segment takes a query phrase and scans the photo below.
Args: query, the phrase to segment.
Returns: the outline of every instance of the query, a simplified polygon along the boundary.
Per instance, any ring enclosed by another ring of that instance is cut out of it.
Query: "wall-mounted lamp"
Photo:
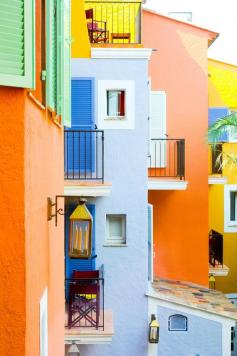
[[[83,199],[78,196],[70,196],[60,195],[56,195],[55,199],[54,203],[52,199],[53,198],[48,197],[47,200],[47,220],[50,221],[54,218],[55,218],[55,226],[57,226],[58,216],[59,215],[65,215],[64,209],[58,207],[58,199],[61,198],[66,199],[64,198],[76,199],[79,203],[85,200],[83,200]]]
[[[149,343],[158,343],[159,341],[159,323],[158,323],[154,314],[152,314],[151,317],[151,321],[149,325]]]
[[[68,356],[80,356],[80,352],[75,342],[73,341],[71,345],[68,350]]]

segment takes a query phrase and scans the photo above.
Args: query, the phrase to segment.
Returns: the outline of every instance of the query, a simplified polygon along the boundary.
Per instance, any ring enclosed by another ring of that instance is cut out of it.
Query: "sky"
[[[237,65],[237,0],[147,0],[145,6],[163,14],[168,14],[168,12],[192,12],[192,22],[197,25],[207,28],[220,34],[216,41],[210,46],[208,54],[210,58]]]

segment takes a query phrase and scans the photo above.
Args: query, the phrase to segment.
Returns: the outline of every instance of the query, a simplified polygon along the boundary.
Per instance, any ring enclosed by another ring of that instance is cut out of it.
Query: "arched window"
[[[179,314],[175,314],[170,316],[168,322],[168,330],[171,331],[187,331],[187,317]]]

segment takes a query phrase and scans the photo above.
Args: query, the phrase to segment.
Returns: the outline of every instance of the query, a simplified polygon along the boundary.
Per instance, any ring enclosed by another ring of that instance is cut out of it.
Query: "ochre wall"
[[[222,277],[216,277],[216,289],[222,291],[226,293],[237,293],[237,233],[228,233],[224,232],[224,185],[220,184],[216,185],[209,185],[209,229],[213,229],[222,234],[223,236],[223,257],[224,263],[230,270],[228,276]],[[232,164],[228,164],[223,167],[223,176],[227,178],[227,184],[237,184],[237,167]],[[223,152],[229,154],[237,154],[237,143],[224,143],[223,146]]]
[[[186,152],[186,164],[185,179],[188,183],[187,191],[149,191],[149,202],[154,206],[154,270],[155,276],[190,281],[206,285],[208,284],[208,188],[207,179],[208,175],[207,148],[205,137],[208,124],[208,96],[207,73],[207,49],[209,32],[157,15],[143,11],[143,46],[158,49],[153,53],[150,63],[150,73],[152,90],[164,90],[167,94],[167,133],[169,138],[185,138]]]
[[[90,45],[87,28],[85,13],[84,0],[71,0],[71,17],[72,45],[71,49],[72,53],[72,58],[90,58],[91,54]]]
[[[1,153],[0,164],[0,180],[1,184],[0,205],[0,263],[1,269],[0,284],[1,288],[0,299],[0,356],[39,356],[39,320],[40,300],[46,287],[48,288],[49,330],[49,356],[64,356],[64,246],[63,217],[58,227],[54,227],[54,222],[47,222],[47,196],[54,198],[56,194],[63,194],[63,129],[54,124],[48,112],[39,108],[29,97],[27,89],[18,89],[6,87],[0,87],[0,131],[1,135],[0,146]],[[41,27],[40,18],[41,0],[36,0],[36,90],[32,92],[36,99],[42,101],[41,83],[40,79],[41,67]]]
[[[30,98],[25,99],[25,155],[24,159],[25,167],[25,232],[26,270],[26,356],[39,356],[39,303],[45,288],[48,288],[48,320],[49,356],[64,356],[64,239],[63,216],[59,221],[58,227],[55,227],[54,220],[47,222],[47,197],[51,197],[54,201],[56,195],[63,194],[63,129],[55,125],[52,120],[51,115],[47,110],[41,110]],[[42,90],[40,77],[41,69],[41,61],[40,0],[36,4],[36,90],[32,92],[38,100],[42,101]]]
[[[22,89],[18,89],[5,87],[0,87],[0,131],[1,135],[0,144],[0,182],[1,186],[0,203],[0,270],[1,268],[0,279],[0,355],[5,356],[12,356],[25,355],[25,329],[26,325],[25,310],[25,231],[24,220],[25,216],[24,207],[24,103],[24,93]]]

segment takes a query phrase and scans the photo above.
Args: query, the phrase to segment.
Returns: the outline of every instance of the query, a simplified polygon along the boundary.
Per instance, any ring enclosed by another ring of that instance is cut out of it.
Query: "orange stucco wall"
[[[1,268],[0,281],[1,288],[0,299],[0,356],[39,356],[40,352],[39,337],[39,325],[40,300],[45,289],[48,288],[48,312],[49,356],[64,356],[64,243],[63,218],[59,220],[59,224],[56,228],[53,221],[47,222],[47,197],[55,198],[56,194],[63,194],[63,129],[54,124],[47,110],[43,110],[33,101],[29,97],[26,89],[19,89],[4,87],[0,87],[0,131],[1,135],[0,146],[0,181],[1,185],[0,204],[0,264]],[[36,99],[42,101],[41,83],[40,79],[41,67],[41,0],[36,0],[36,90],[32,92]]]
[[[167,94],[167,133],[169,138],[185,138],[186,152],[186,165],[185,178],[188,182],[188,187],[186,191],[149,191],[149,202],[153,204],[154,218],[154,276],[190,281],[207,285],[208,281],[208,179],[207,145],[205,141],[205,136],[208,124],[208,96],[207,53],[208,39],[210,35],[207,31],[161,16],[144,11],[143,16],[143,46],[158,49],[153,54],[149,66],[152,90],[164,90]]]

